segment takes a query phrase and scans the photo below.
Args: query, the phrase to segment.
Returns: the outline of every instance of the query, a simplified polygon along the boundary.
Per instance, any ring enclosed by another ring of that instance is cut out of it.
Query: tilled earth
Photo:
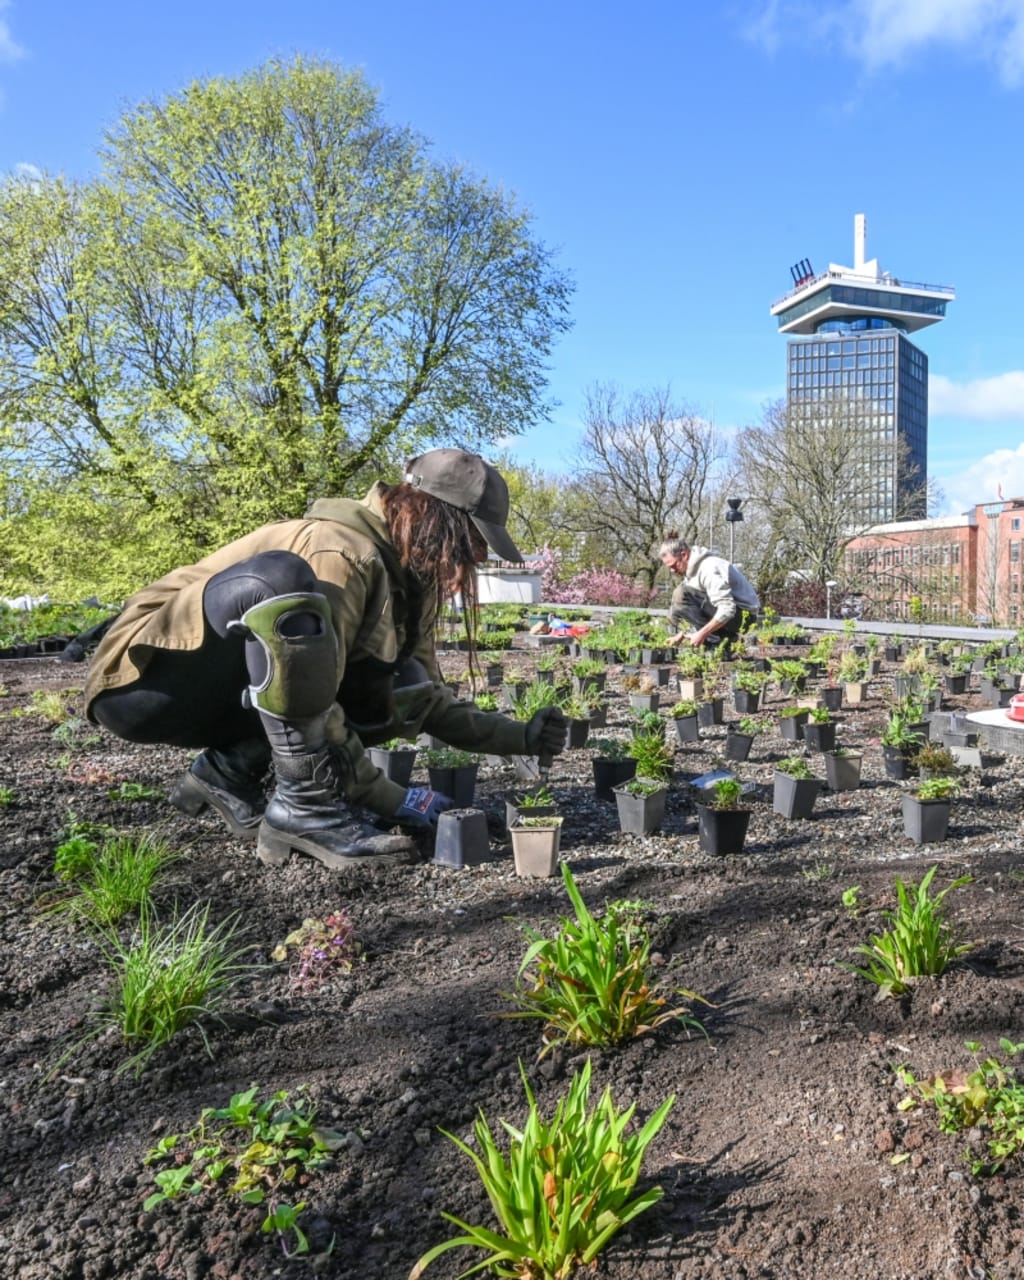
[[[161,799],[113,799],[122,781],[167,791],[189,755],[173,749],[129,746],[92,729],[55,742],[53,725],[26,709],[36,689],[60,689],[79,713],[83,669],[43,658],[0,662],[0,784],[15,795],[0,811],[0,1073],[5,1121],[0,1131],[0,1274],[21,1280],[179,1280],[319,1276],[402,1280],[425,1250],[454,1233],[441,1212],[494,1225],[472,1165],[438,1130],[467,1135],[477,1111],[520,1125],[526,1112],[518,1063],[523,1062],[542,1110],[550,1115],[583,1055],[556,1052],[538,1064],[539,1024],[498,1018],[525,950],[524,925],[549,933],[569,910],[561,880],[519,880],[501,833],[505,799],[522,788],[508,768],[482,765],[476,803],[488,813],[494,859],[476,868],[419,867],[338,876],[303,858],[272,870],[210,818],[186,819]],[[878,738],[893,669],[884,669],[866,705],[841,711],[840,744],[866,750],[860,790],[820,795],[812,820],[791,823],[771,813],[771,762],[791,752],[776,733],[760,737],[739,775],[760,785],[744,855],[714,860],[700,852],[687,780],[719,764],[723,729],[705,730],[700,745],[678,748],[667,818],[658,836],[620,835],[614,806],[594,799],[588,748],[557,759],[550,780],[565,821],[561,846],[589,905],[625,898],[645,901],[661,980],[702,994],[707,1038],[671,1024],[616,1051],[593,1052],[594,1084],[646,1117],[671,1093],[677,1102],[645,1159],[643,1185],[660,1184],[665,1197],[612,1242],[595,1268],[607,1280],[691,1280],[696,1277],[1005,1280],[1024,1275],[1020,1165],[992,1178],[974,1178],[962,1155],[970,1137],[939,1134],[933,1112],[902,1109],[894,1068],[906,1062],[918,1076],[971,1065],[963,1042],[1024,1038],[1024,882],[1019,758],[992,758],[966,775],[946,843],[918,848],[902,835],[899,784],[885,778]],[[224,1022],[184,1032],[136,1078],[117,1039],[86,1036],[110,981],[90,934],[36,905],[54,887],[53,850],[72,819],[159,832],[186,855],[160,899],[165,911],[207,901],[216,920],[238,912],[261,970],[238,991]],[[309,1206],[301,1220],[316,1258],[287,1259],[277,1238],[259,1232],[264,1211],[211,1192],[144,1211],[153,1175],[142,1159],[161,1135],[188,1131],[203,1110],[254,1084],[263,1092],[304,1087],[346,1144],[300,1191]],[[936,889],[963,874],[974,878],[947,901],[974,950],[942,978],[922,981],[908,998],[877,1001],[875,987],[841,967],[893,905],[895,876],[915,883],[937,862]],[[365,958],[313,994],[301,994],[271,952],[302,920],[343,908],[351,914]],[[425,1275],[452,1280],[480,1256],[460,1249],[433,1263]],[[629,703],[613,677],[609,703],[611,735],[626,727]],[[860,914],[842,907],[842,891],[860,885]],[[972,694],[946,705],[977,706]]]

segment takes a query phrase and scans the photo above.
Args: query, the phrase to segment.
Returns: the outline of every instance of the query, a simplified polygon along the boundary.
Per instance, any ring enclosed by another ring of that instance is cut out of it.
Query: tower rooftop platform
[[[829,270],[800,285],[771,306],[771,314],[778,317],[779,332],[800,335],[812,335],[828,320],[865,317],[879,317],[890,320],[906,332],[913,332],[944,319],[947,302],[955,298],[954,288],[902,281],[888,276],[859,275],[843,268],[835,269],[831,265]]]
[[[862,213],[854,218],[854,264],[851,268],[830,262],[828,271],[814,275],[806,258],[793,270],[795,287],[771,306],[770,313],[778,318],[779,332],[805,336],[815,334],[829,321],[841,322],[875,318],[889,322],[905,332],[914,332],[944,319],[947,303],[956,297],[953,287],[926,284],[897,279],[890,272],[881,272],[877,259],[865,260],[866,220]]]

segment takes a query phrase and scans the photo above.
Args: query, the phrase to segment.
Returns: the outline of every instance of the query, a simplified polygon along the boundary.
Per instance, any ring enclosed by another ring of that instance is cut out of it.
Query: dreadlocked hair
[[[469,652],[469,667],[475,668],[476,639],[479,628],[479,613],[476,564],[486,553],[486,544],[467,513],[406,483],[382,487],[382,502],[392,541],[402,564],[433,594],[436,616],[440,617],[447,602],[457,594],[461,594]]]

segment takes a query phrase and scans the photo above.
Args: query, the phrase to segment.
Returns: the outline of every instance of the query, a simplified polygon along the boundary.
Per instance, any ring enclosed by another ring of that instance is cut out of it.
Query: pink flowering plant
[[[655,592],[612,568],[600,568],[583,570],[563,580],[561,576],[561,552],[546,546],[541,553],[538,563],[542,573],[542,597],[545,601],[564,604],[588,604],[612,606],[647,606],[653,599]]]
[[[352,922],[345,909],[339,909],[322,918],[307,918],[272,953],[272,959],[281,962],[291,959],[290,975],[292,988],[300,994],[309,994],[324,985],[339,973],[349,972],[361,953],[361,947],[355,936]]]

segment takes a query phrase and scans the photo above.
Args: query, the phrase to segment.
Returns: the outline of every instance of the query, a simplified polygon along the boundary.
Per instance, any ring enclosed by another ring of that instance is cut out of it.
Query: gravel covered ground
[[[538,1024],[498,1019],[525,949],[524,924],[548,933],[569,909],[561,880],[519,880],[502,837],[505,799],[521,788],[508,767],[482,766],[475,802],[488,813],[493,861],[457,871],[423,862],[407,869],[334,876],[307,859],[271,870],[209,818],[186,819],[161,799],[114,798],[122,781],[167,791],[189,756],[174,749],[131,747],[96,731],[62,745],[39,714],[18,715],[38,689],[59,689],[77,710],[84,669],[40,659],[0,662],[0,784],[14,794],[0,810],[0,1075],[5,1121],[0,1130],[0,1273],[21,1280],[308,1276],[401,1280],[425,1250],[453,1233],[440,1212],[490,1224],[488,1205],[469,1162],[437,1130],[466,1135],[478,1110],[519,1125],[526,1113],[517,1063],[523,1062],[543,1111],[551,1112],[582,1056],[557,1052],[538,1064]],[[907,1062],[918,1076],[970,1065],[965,1040],[1024,1039],[1024,863],[1020,758],[992,758],[965,774],[946,843],[915,847],[903,834],[899,804],[905,785],[885,778],[878,738],[893,669],[884,667],[866,704],[840,712],[839,742],[865,751],[861,789],[820,795],[812,820],[791,823],[771,812],[772,763],[791,751],[775,732],[759,737],[739,776],[759,785],[744,855],[714,859],[700,852],[688,780],[719,764],[724,728],[706,729],[700,744],[680,748],[663,831],[647,838],[620,834],[613,805],[594,799],[589,748],[559,757],[550,778],[564,823],[562,849],[590,906],[624,898],[644,900],[660,979],[704,996],[707,1039],[670,1024],[617,1050],[593,1053],[594,1083],[646,1117],[671,1093],[677,1101],[645,1161],[643,1185],[660,1184],[665,1197],[610,1244],[595,1272],[609,1280],[692,1280],[697,1277],[1004,1280],[1024,1275],[1020,1165],[990,1179],[973,1177],[962,1153],[971,1136],[940,1134],[932,1112],[901,1109],[895,1066]],[[109,978],[89,933],[36,909],[41,896],[54,890],[53,851],[72,817],[135,831],[155,827],[186,855],[160,899],[164,909],[207,901],[216,920],[238,911],[260,970],[236,995],[222,1023],[184,1032],[137,1077],[117,1070],[127,1054],[115,1037],[87,1041],[60,1063],[102,1005]],[[204,1106],[219,1106],[254,1082],[263,1092],[304,1087],[345,1144],[303,1189],[303,1226],[320,1261],[287,1260],[277,1239],[258,1230],[264,1212],[211,1193],[143,1210],[154,1183],[142,1157],[161,1135],[190,1129]],[[908,998],[877,1001],[875,987],[842,968],[893,903],[895,876],[916,882],[937,863],[936,888],[964,874],[974,878],[947,901],[973,950],[942,978],[920,982]],[[304,919],[342,908],[350,912],[365,958],[313,994],[300,994],[271,952]],[[608,697],[610,734],[622,736],[629,703],[614,675]],[[477,1259],[459,1250],[439,1259],[425,1275],[451,1280]],[[859,915],[841,905],[842,890],[858,885]],[[977,706],[971,693],[946,705]]]

